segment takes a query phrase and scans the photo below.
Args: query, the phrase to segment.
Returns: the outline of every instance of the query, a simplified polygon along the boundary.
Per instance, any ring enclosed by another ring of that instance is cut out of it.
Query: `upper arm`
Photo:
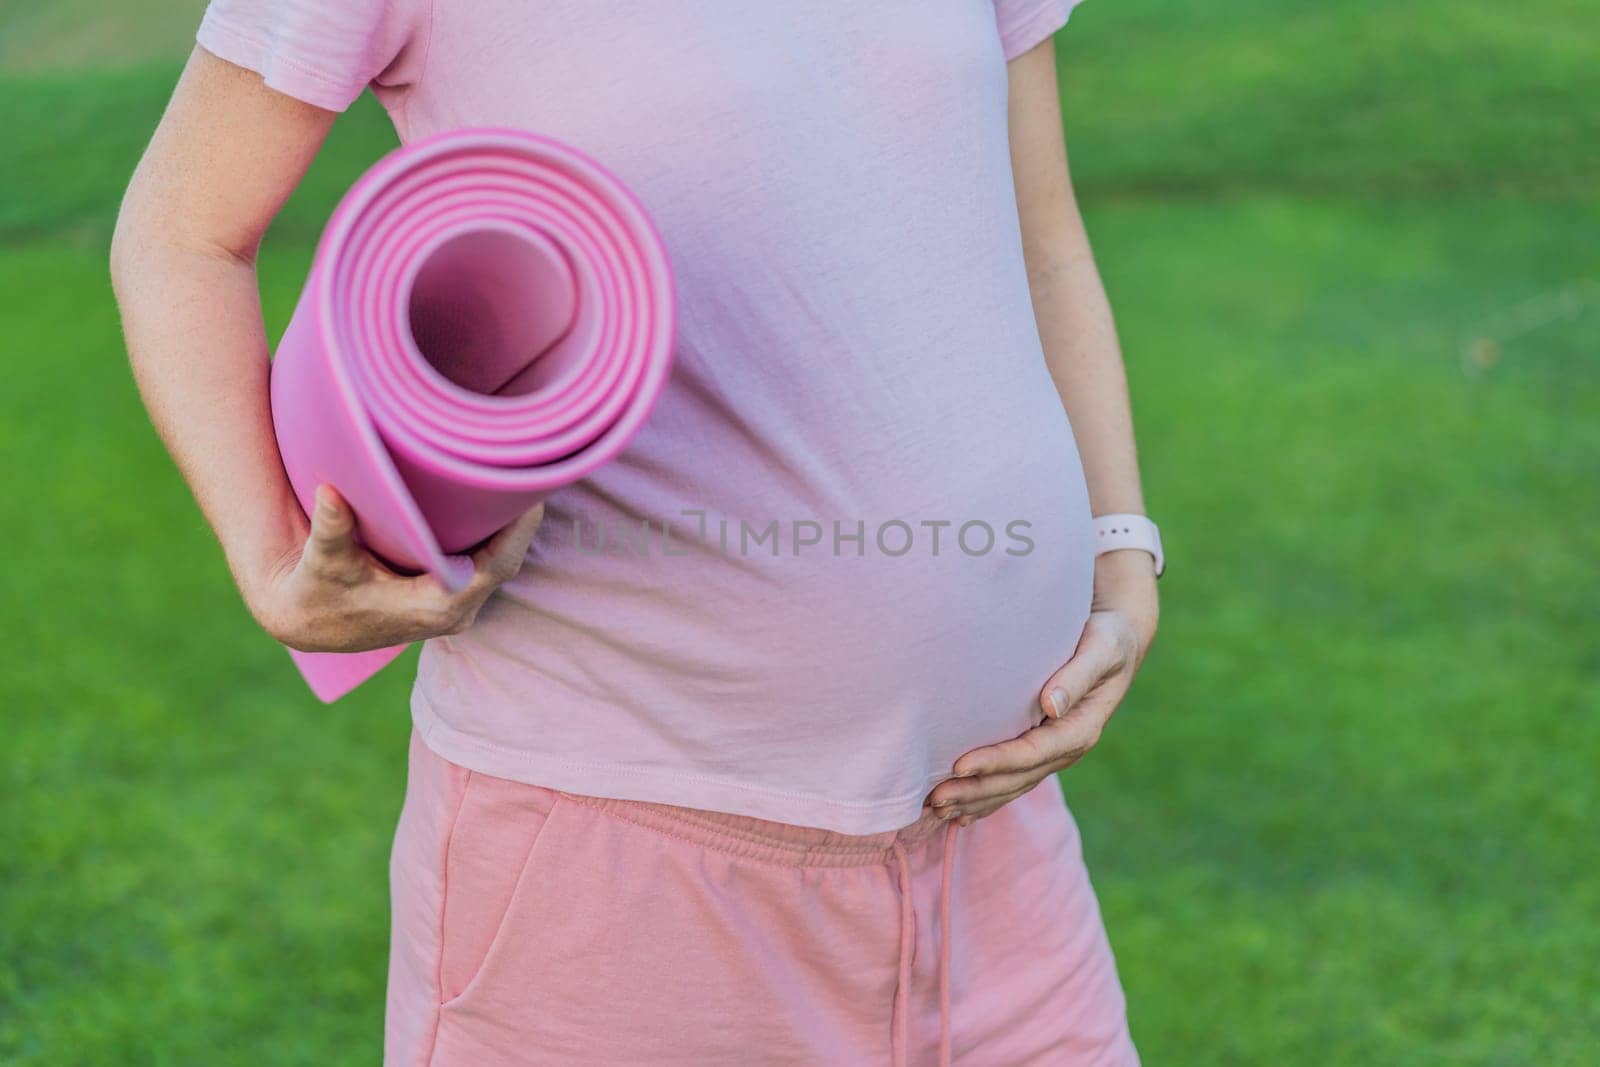
[[[190,58],[169,104],[131,180],[119,218],[112,258],[123,261],[130,254],[129,243],[157,239],[196,251],[224,253],[240,259],[252,259],[264,231],[306,171],[337,114],[266,87],[259,75],[196,47]]]
[[[393,93],[406,92],[422,75],[431,29],[431,0],[345,0],[337,4],[312,4],[299,0],[210,0],[196,35],[199,42],[130,186],[118,227],[121,251],[156,240],[249,258],[266,228],[306,170],[336,116],[371,84]]]
[[[1031,275],[1046,273],[1087,251],[1087,240],[1072,188],[1064,136],[1053,40],[1046,39],[1008,63],[1009,97],[1008,118],[1012,168],[1026,259]]]

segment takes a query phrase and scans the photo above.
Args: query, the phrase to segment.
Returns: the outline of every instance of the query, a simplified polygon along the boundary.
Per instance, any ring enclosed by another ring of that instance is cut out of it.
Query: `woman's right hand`
[[[396,573],[354,541],[355,517],[351,508],[330,485],[321,485],[303,543],[268,567],[267,573],[243,592],[254,617],[274,638],[291,648],[308,652],[356,652],[409,643],[437,636],[460,633],[472,624],[484,602],[503,583],[518,573],[545,511],[542,504],[525,513],[472,554],[474,573],[467,587],[452,594],[433,575],[405,576]]]

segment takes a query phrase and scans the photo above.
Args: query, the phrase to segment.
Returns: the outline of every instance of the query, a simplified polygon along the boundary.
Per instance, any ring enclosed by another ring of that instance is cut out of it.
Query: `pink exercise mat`
[[[675,320],[674,284],[659,234],[637,199],[610,173],[581,152],[549,138],[514,130],[480,129],[441,134],[397,149],[373,166],[345,195],[324,231],[304,290],[271,367],[271,405],[278,443],[293,490],[309,514],[318,483],[331,483],[354,508],[362,543],[399,569],[430,572],[454,590],[471,578],[471,561],[462,555],[556,489],[586,476],[623,449],[646,420],[670,371]],[[403,646],[359,653],[290,653],[316,695],[331,702],[362,683],[403,651]]]

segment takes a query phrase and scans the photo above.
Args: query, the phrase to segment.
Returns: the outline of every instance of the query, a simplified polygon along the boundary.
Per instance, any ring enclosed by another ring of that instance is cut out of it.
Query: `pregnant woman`
[[[128,191],[113,248],[113,273],[137,380],[152,416],[218,536],[246,604],[271,635],[300,650],[352,651],[426,639],[411,702],[410,776],[391,855],[392,933],[385,1053],[389,1065],[1134,1065],[1120,982],[1056,774],[1094,746],[1155,636],[1160,546],[1144,511],[1123,365],[1067,173],[1052,40],[1073,0],[474,0],[213,0],[186,71]],[[679,283],[674,373],[646,428],[622,456],[503,531],[474,553],[477,577],[463,594],[390,571],[358,546],[359,516],[327,485],[308,520],[284,477],[268,413],[268,360],[253,259],[260,239],[342,110],[370,85],[404,141],[467,125],[532,128],[593,154],[634,190],[659,226]]]

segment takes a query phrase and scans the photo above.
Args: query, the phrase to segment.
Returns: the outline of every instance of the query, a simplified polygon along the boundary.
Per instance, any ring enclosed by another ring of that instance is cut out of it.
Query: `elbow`
[[[112,231],[106,260],[112,294],[121,320],[128,360],[137,367],[138,359],[130,334],[149,309],[150,295],[158,284],[154,276],[159,273],[161,245],[160,230],[150,225],[147,212],[139,205],[131,188],[123,202]]]
[[[120,305],[126,296],[128,283],[135,273],[139,249],[144,242],[142,230],[136,219],[136,214],[125,199],[113,228],[108,255],[108,268],[113,292]]]
[[[121,322],[126,356],[136,375],[138,362],[130,335],[132,310],[136,302],[137,254],[142,240],[137,226],[132,224],[124,211],[119,216],[112,233],[107,262],[111,289]]]
[[[139,204],[131,189],[114,226],[109,248],[108,265],[113,291],[120,305],[138,285],[155,275],[195,269],[209,269],[216,264],[253,270],[255,265],[255,245],[216,238],[196,230],[192,223]]]

